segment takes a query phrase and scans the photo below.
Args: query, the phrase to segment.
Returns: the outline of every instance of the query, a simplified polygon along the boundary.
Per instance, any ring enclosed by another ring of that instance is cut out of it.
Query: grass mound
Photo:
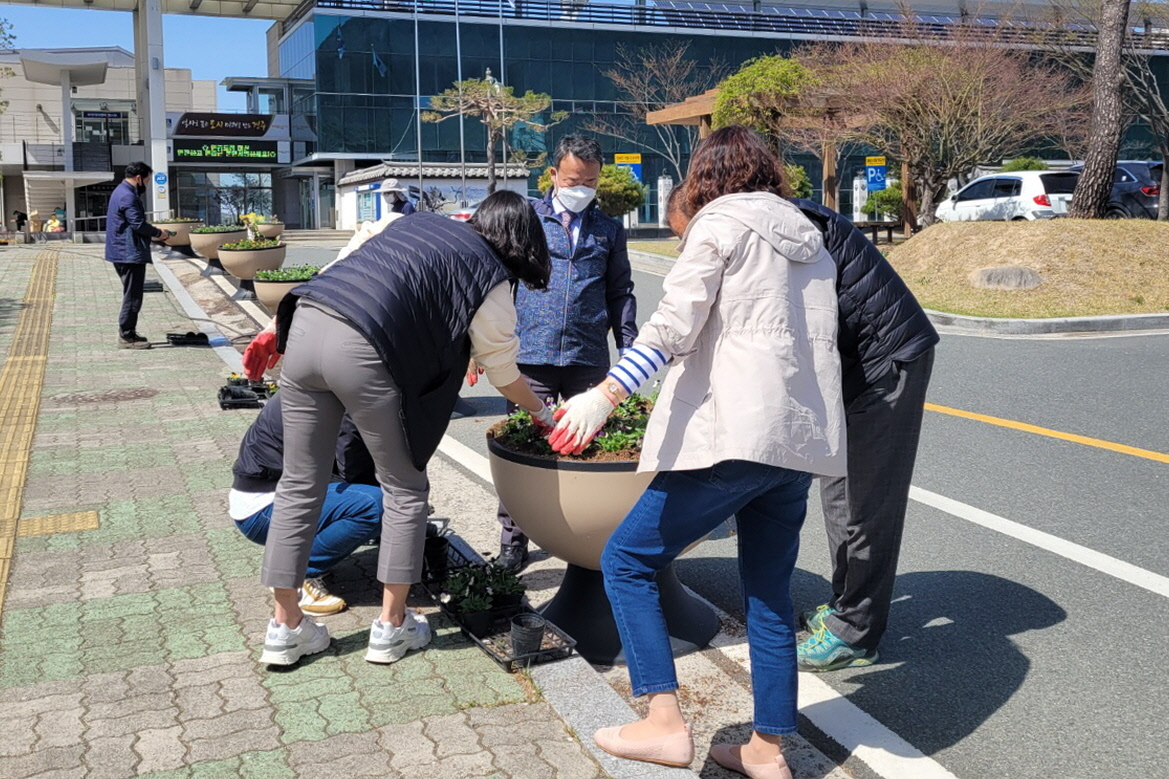
[[[887,257],[924,307],[949,313],[1002,318],[1029,318],[1164,313],[1169,310],[1169,224],[1143,220],[1058,220],[1027,222],[967,222],[936,224],[889,250]],[[1007,265],[1027,266],[1038,272],[1045,282],[1032,290],[995,290],[974,288],[969,277],[977,269]]]

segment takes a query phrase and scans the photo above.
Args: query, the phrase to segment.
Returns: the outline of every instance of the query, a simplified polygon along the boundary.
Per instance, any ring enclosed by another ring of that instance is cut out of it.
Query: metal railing
[[[909,32],[913,38],[935,39],[984,37],[1003,43],[1037,45],[1054,36],[1065,45],[1092,47],[1096,42],[1096,30],[1084,25],[1060,24],[1039,20],[1021,20],[967,16],[916,15],[910,20],[896,13],[761,6],[758,10],[740,3],[707,3],[666,0],[654,5],[624,5],[583,4],[523,0],[441,0],[416,0],[419,15],[454,16],[457,8],[459,17],[503,18],[559,22],[663,27],[809,36],[906,38]],[[317,8],[412,14],[416,8],[413,0],[315,0]],[[1128,31],[1140,48],[1160,51],[1169,46],[1169,33],[1138,28]],[[304,3],[294,13],[298,19],[309,11]]]
[[[26,141],[22,143],[23,151],[23,170],[65,170],[65,154],[66,148],[64,144],[52,144],[30,143]],[[112,145],[108,143],[97,143],[75,142],[73,146],[73,171],[107,172],[112,170]]]

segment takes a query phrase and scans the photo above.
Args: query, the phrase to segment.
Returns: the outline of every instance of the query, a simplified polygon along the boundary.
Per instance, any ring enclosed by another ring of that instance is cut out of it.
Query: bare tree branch
[[[598,114],[585,125],[585,130],[619,139],[639,148],[660,154],[670,162],[680,180],[684,174],[683,163],[697,139],[696,127],[673,125],[646,125],[646,114],[708,91],[728,70],[726,63],[717,59],[702,64],[687,57],[689,43],[681,46],[653,45],[635,48],[618,43],[614,66],[602,73],[614,86],[621,98],[615,105],[616,111],[610,114]]]

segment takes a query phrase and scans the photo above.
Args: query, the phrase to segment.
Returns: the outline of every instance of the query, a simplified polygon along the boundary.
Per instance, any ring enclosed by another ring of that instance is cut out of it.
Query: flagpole
[[[464,209],[469,205],[467,198],[465,147],[465,117],[461,112],[464,106],[463,97],[463,81],[461,53],[460,9],[459,0],[455,0],[455,31],[456,43],[457,77],[459,92],[459,102],[460,110],[459,119],[460,161],[462,182],[461,199],[461,205]]]
[[[423,163],[421,129],[422,129],[421,114],[420,63],[419,43],[418,0],[414,0],[413,5],[414,58],[416,94],[415,107],[416,141],[416,148],[418,170],[419,204],[426,204],[423,180]]]
[[[504,0],[498,0],[499,40],[500,66],[500,75],[498,80],[501,93],[506,84],[505,62],[504,55],[504,32],[503,13],[502,9]],[[501,152],[503,173],[504,189],[507,189],[508,172],[507,137],[507,130],[505,125],[502,135]]]

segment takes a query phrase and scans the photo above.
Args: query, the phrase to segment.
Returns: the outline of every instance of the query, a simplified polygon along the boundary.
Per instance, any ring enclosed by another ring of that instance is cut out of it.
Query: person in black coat
[[[346,415],[342,420],[335,452],[334,477],[328,486],[312,546],[305,582],[300,589],[299,605],[302,611],[315,615],[333,614],[346,608],[345,601],[329,592],[321,577],[358,549],[380,535],[382,508],[382,493],[375,476],[371,457],[351,419]],[[233,483],[228,502],[230,515],[240,532],[251,541],[263,545],[267,540],[276,488],[283,471],[284,441],[282,410],[282,393],[277,392],[264,406],[241,441],[238,456],[233,468]]]
[[[810,200],[792,199],[806,217],[822,231],[826,247],[837,266],[838,334],[848,445],[847,477],[821,479],[821,497],[832,564],[832,595],[828,602],[800,615],[800,623],[813,634],[797,646],[797,659],[801,670],[828,671],[877,662],[877,646],[887,627],[911,479],[920,435],[925,399],[939,336],[912,293],[876,246],[843,215]],[[681,236],[691,215],[682,213],[672,192],[667,213],[672,230]]]
[[[836,261],[839,321],[838,344],[841,355],[848,449],[847,477],[821,479],[821,497],[832,564],[832,594],[828,602],[801,615],[800,621],[813,635],[797,646],[797,660],[802,670],[829,671],[877,662],[878,646],[887,626],[911,481],[938,334],[906,285],[876,246],[845,217],[817,203],[797,198],[794,202],[825,236],[825,247]]]
[[[136,332],[139,313],[142,305],[146,265],[151,262],[150,242],[163,242],[170,233],[147,222],[141,196],[147,189],[152,168],[144,162],[133,162],[126,166],[124,178],[111,195],[107,214],[105,260],[113,263],[123,286],[123,298],[119,319],[119,331],[118,344],[120,348],[147,349],[151,347],[149,340]]]

